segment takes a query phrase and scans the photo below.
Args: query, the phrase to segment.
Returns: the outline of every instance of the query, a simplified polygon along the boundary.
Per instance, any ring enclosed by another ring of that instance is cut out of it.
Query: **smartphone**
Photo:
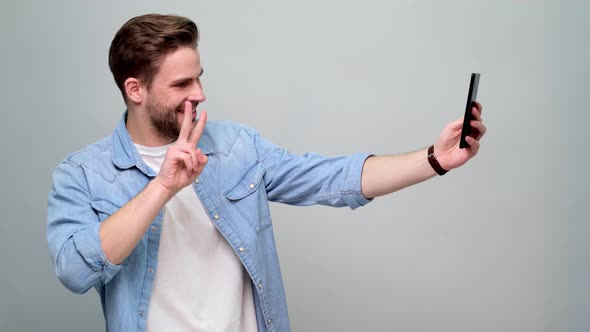
[[[471,111],[474,106],[474,102],[476,101],[480,77],[480,73],[472,73],[471,75],[469,87],[465,112],[464,118],[461,135],[460,144],[459,146],[461,149],[469,147],[469,145],[466,141],[465,138],[471,134],[471,128],[470,123],[473,118],[472,112]]]

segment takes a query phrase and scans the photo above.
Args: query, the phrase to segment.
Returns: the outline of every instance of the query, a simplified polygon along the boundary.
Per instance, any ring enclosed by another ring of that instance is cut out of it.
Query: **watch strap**
[[[427,158],[431,166],[436,172],[437,174],[441,176],[447,173],[448,171],[443,168],[439,163],[436,158],[434,154],[434,145],[431,145],[428,149],[428,158]]]

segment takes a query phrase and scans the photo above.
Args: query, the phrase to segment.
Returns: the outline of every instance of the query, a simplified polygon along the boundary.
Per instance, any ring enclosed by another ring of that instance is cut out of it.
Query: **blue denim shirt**
[[[298,156],[273,145],[252,129],[227,121],[212,121],[207,124],[199,146],[209,159],[202,173],[192,186],[214,224],[234,250],[251,278],[259,331],[290,331],[290,325],[268,202],[272,201],[296,205],[320,204],[339,207],[346,206],[354,209],[369,202],[361,193],[361,171],[368,154],[328,158],[312,153]],[[162,209],[130,255],[119,266],[109,262],[102,249],[99,237],[99,224],[137,195],[157,174],[144,163],[134,145],[125,126],[126,113],[113,134],[69,156],[58,165],[53,175],[53,185],[48,197],[48,213],[47,238],[55,272],[59,279],[67,288],[76,293],[84,293],[93,286],[100,295],[107,331],[145,331],[151,291],[158,262],[158,252],[163,215]]]

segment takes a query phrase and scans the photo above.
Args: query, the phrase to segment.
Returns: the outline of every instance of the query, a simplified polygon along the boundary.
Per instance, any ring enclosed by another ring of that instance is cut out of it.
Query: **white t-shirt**
[[[191,185],[183,189],[166,204],[162,225],[157,268],[151,295],[147,320],[147,332],[177,331],[192,331],[256,332],[257,328],[251,281],[236,254],[211,221]],[[169,146],[157,147],[145,147],[135,144],[145,163],[155,171],[159,172]]]

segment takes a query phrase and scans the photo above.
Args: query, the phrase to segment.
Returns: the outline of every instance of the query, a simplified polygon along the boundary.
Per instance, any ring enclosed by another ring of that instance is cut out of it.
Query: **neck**
[[[145,111],[129,106],[126,123],[126,127],[133,142],[140,145],[148,147],[157,147],[166,145],[172,142],[174,140],[159,133],[153,127],[147,116],[145,116]]]

